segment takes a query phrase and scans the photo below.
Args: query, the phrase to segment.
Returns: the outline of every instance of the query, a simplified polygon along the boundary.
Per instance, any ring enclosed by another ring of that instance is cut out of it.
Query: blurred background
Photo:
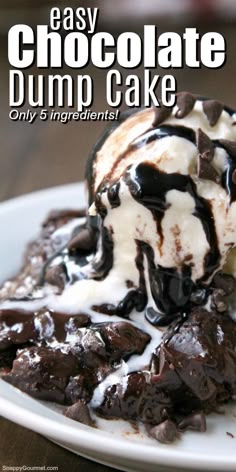
[[[127,30],[141,32],[144,24],[157,24],[159,34],[164,31],[176,31],[180,33],[187,27],[197,27],[200,33],[211,31],[218,31],[225,37],[227,44],[227,61],[222,69],[212,70],[203,67],[199,70],[185,68],[174,72],[178,85],[178,91],[185,90],[219,99],[236,108],[235,80],[236,72],[235,45],[236,41],[236,0],[110,0],[73,2],[42,0],[0,0],[0,72],[1,76],[0,99],[0,138],[1,142],[0,159],[0,201],[28,192],[43,188],[75,181],[83,180],[85,161],[92,145],[106,126],[105,122],[90,122],[90,121],[62,123],[36,120],[33,125],[26,122],[12,121],[8,118],[9,111],[8,100],[8,81],[9,67],[7,57],[7,32],[13,24],[24,23],[34,27],[38,24],[49,24],[49,11],[52,6],[64,7],[69,6],[100,7],[98,30],[110,31],[115,35]],[[107,109],[105,97],[105,77],[107,72],[88,65],[82,72],[90,74],[94,78],[96,94],[92,110],[103,111]],[[78,71],[66,68],[59,73],[68,73],[75,76]],[[164,76],[169,70],[158,70],[153,72]],[[37,70],[32,68],[25,72],[37,75]],[[40,70],[40,73],[56,73],[57,71]],[[134,72],[142,77],[142,68]],[[123,71],[124,76],[132,71]],[[27,105],[19,111],[27,110]]]

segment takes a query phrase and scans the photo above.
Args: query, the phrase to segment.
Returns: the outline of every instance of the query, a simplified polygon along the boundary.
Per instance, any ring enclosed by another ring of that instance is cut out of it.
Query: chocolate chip
[[[220,181],[220,177],[218,173],[208,160],[208,154],[207,156],[205,152],[203,155],[199,154],[198,159],[198,169],[197,174],[198,172],[198,177],[204,179],[213,181],[217,183],[221,182]]]
[[[91,418],[89,410],[87,405],[83,400],[79,400],[74,404],[66,409],[64,413],[65,416],[69,418],[89,426],[93,426],[93,422]]]
[[[58,287],[61,292],[63,290],[67,280],[65,268],[63,264],[61,264],[56,266],[47,268],[45,275],[45,281],[50,284]]]
[[[204,158],[206,158],[209,162],[213,159],[214,155],[214,147],[213,143],[209,137],[199,128],[197,131],[196,138],[196,144],[200,154],[203,155],[204,153]]]
[[[70,240],[67,246],[69,251],[69,252],[73,252],[77,250],[83,251],[85,252],[89,252],[94,248],[95,244],[95,236],[93,232],[88,228],[84,228],[76,235]]]
[[[236,141],[221,139],[220,138],[219,143],[221,143],[224,148],[232,158],[236,158]]]
[[[232,174],[232,180],[233,184],[235,184],[236,186],[236,170],[235,168]]]
[[[155,127],[157,126],[167,119],[170,115],[172,111],[172,108],[170,107],[166,108],[168,107],[161,106],[163,107],[155,108],[155,115],[154,120],[152,124],[153,127]]]
[[[220,101],[214,100],[205,100],[207,101],[203,101],[203,110],[206,116],[211,127],[212,127],[217,123],[218,119],[219,119],[224,107],[222,103]]]
[[[195,431],[204,432],[206,431],[206,421],[204,413],[202,411],[200,412],[194,413],[182,419],[178,425],[178,430],[182,432],[186,431],[187,430],[191,430]]]
[[[190,299],[191,302],[197,305],[202,305],[206,302],[207,294],[207,290],[204,288],[199,288],[192,292]]]
[[[178,431],[176,425],[173,421],[167,419],[163,422],[156,426],[155,426],[150,430],[149,435],[160,442],[166,444],[174,442],[178,437]]]
[[[216,309],[217,311],[221,313],[227,311],[227,305],[224,299],[225,293],[223,289],[218,289],[218,288],[213,290],[212,299],[213,305]]]
[[[228,274],[224,274],[223,272],[219,272],[214,276],[213,283],[214,287],[221,289],[224,291],[224,294],[229,295],[233,293],[236,288],[236,281],[234,277]]]
[[[134,286],[134,282],[128,279],[127,278],[126,283],[127,288],[133,288]]]
[[[192,110],[194,106],[196,100],[194,96],[191,94],[187,92],[177,93],[177,103],[178,109],[175,115],[177,119],[178,118],[183,118],[189,114]]]

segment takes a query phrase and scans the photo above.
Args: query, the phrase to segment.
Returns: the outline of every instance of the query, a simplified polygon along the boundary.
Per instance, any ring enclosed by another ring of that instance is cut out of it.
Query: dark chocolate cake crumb
[[[155,127],[156,127],[166,120],[170,115],[172,111],[172,108],[170,107],[166,108],[168,107],[161,106],[163,107],[155,108],[155,115],[154,120],[152,126]]]
[[[137,328],[130,323],[124,322],[116,322],[112,323],[100,323],[100,333],[105,342],[107,350],[111,353],[112,359],[120,358],[121,354],[125,358],[133,353],[141,354],[146,346],[151,340],[150,336]]]
[[[222,313],[227,311],[228,307],[227,303],[224,297],[225,297],[225,292],[224,290],[219,288],[220,289],[217,289],[213,290],[212,298],[212,302],[213,308],[215,308],[218,312]]]
[[[22,349],[17,352],[17,356],[13,363],[13,367],[10,373],[3,376],[3,379],[27,393],[36,398],[48,401],[54,401],[63,404],[65,403],[65,388],[70,377],[78,374],[79,370],[79,363],[76,357],[70,352],[63,352],[58,349],[54,349],[47,347],[41,347],[33,346],[28,348]]]
[[[229,295],[233,293],[236,288],[236,281],[234,277],[228,274],[226,274],[222,272],[217,272],[213,279],[213,286],[224,291],[225,295]]]
[[[203,110],[208,120],[211,127],[215,126],[215,125],[220,117],[222,112],[224,108],[223,104],[219,101],[215,100],[207,100],[202,102],[203,104]]]
[[[178,118],[183,118],[189,114],[192,110],[196,101],[195,97],[191,94],[187,92],[182,92],[177,94],[177,105],[178,109],[175,115],[177,119]]]

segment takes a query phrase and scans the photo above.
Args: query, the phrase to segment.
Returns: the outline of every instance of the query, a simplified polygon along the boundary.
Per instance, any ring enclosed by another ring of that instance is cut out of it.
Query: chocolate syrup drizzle
[[[156,140],[161,139],[167,137],[175,136],[186,139],[196,145],[196,140],[195,133],[192,129],[184,126],[178,125],[172,126],[174,125],[163,125],[155,128],[150,129],[131,143],[131,149],[134,150],[144,146]]]
[[[195,209],[193,214],[200,219],[206,234],[210,249],[205,258],[205,274],[199,283],[206,281],[209,277],[217,268],[220,262],[220,255],[214,221],[210,205],[208,201],[198,196],[196,186],[191,177],[179,174],[166,174],[157,169],[149,163],[142,163],[137,166],[135,170],[128,170],[125,176],[125,180],[134,199],[151,211],[156,222],[161,239],[163,243],[163,235],[161,231],[161,222],[168,206],[166,202],[166,196],[167,192],[174,188],[181,192],[188,192],[195,201]],[[168,314],[184,309],[190,297],[192,288],[191,279],[191,270],[189,266],[183,266],[181,275],[178,274],[175,268],[170,268],[166,269],[154,266],[154,254],[150,255],[150,251],[146,247],[145,252],[148,258],[150,279],[151,287],[155,285],[152,281],[154,279],[158,286],[158,290],[152,290],[152,294],[156,304],[162,312]],[[188,294],[186,299],[186,286],[188,286]]]
[[[203,198],[198,196],[196,186],[191,177],[175,173],[167,174],[158,170],[153,166],[149,164],[139,164],[135,170],[135,174],[131,176],[128,170],[125,178],[126,182],[134,199],[151,211],[154,217],[158,222],[158,226],[161,224],[167,205],[165,197],[168,192],[173,189],[183,192],[188,192],[195,201],[195,209],[193,213],[201,222],[205,231],[210,248],[209,253],[205,261],[205,265],[206,279],[216,269],[219,263],[220,253],[219,253],[217,237],[212,213],[210,203]]]

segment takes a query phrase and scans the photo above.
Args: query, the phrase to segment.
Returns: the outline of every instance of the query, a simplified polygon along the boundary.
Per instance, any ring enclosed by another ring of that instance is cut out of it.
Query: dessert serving
[[[120,115],[120,119],[104,133],[89,156],[86,171],[88,210],[53,210],[44,222],[39,237],[28,245],[22,269],[17,276],[5,282],[0,290],[0,363],[3,379],[36,398],[62,404],[66,416],[83,423],[97,427],[99,416],[108,419],[121,418],[132,422],[134,426],[144,425],[149,435],[163,443],[173,442],[186,430],[204,431],[206,427],[205,414],[217,411],[236,395],[236,113],[218,101],[200,98],[184,92],[177,95],[177,105],[173,108],[148,108],[130,111]]]

